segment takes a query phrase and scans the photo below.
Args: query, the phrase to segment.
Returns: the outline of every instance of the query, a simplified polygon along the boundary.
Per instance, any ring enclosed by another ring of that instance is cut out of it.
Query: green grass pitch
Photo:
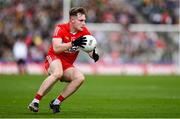
[[[32,113],[26,108],[33,98],[41,83],[44,80],[45,76],[27,75],[22,76],[14,75],[0,75],[0,118],[9,118],[13,117],[18,118],[79,118],[173,118],[180,117],[180,76],[95,76],[86,76],[86,81],[78,91],[66,100],[65,100],[61,106],[61,113],[57,114],[53,114],[49,108],[49,102],[56,97],[60,91],[66,84],[64,83],[58,82],[50,92],[43,99],[40,104],[40,111],[37,113]]]

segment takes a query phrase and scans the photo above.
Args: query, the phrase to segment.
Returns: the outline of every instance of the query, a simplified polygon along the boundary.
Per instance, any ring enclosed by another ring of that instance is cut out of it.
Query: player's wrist
[[[77,42],[75,40],[71,42],[71,46],[73,47],[74,46],[78,46]]]
[[[72,42],[70,42],[71,47],[74,46],[73,40]]]

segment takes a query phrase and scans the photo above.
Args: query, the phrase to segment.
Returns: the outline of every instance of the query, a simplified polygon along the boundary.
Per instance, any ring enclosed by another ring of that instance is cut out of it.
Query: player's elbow
[[[55,49],[54,48],[54,52],[57,54],[61,53],[60,52],[59,50]]]

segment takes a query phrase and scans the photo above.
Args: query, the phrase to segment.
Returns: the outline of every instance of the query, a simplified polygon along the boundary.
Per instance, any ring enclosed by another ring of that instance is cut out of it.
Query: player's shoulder
[[[62,35],[67,32],[66,31],[67,24],[65,23],[61,24],[57,24],[55,27],[54,34],[53,32],[53,37],[55,37],[64,36]]]
[[[55,28],[55,32],[56,30],[59,34],[60,32],[63,33],[65,32],[68,31],[69,27],[68,29],[68,24],[67,23],[63,23],[61,24],[57,24]]]
[[[66,28],[68,24],[66,23],[60,23],[62,24],[58,24],[55,26],[63,29]]]

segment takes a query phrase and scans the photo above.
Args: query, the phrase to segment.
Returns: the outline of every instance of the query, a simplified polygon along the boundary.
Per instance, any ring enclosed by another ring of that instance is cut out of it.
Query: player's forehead
[[[77,19],[80,20],[86,20],[86,18],[85,14],[77,13]]]

